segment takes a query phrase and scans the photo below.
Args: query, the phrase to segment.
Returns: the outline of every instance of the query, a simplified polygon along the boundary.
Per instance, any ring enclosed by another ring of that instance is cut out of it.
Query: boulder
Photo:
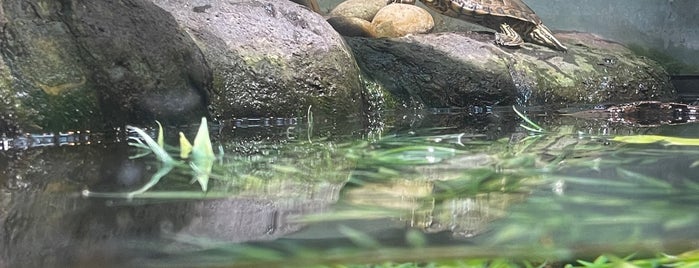
[[[3,64],[0,73],[0,95],[10,97],[4,101],[9,105],[1,110],[3,131],[14,131],[17,126],[24,131],[61,131],[71,129],[90,129],[149,122],[156,119],[169,123],[182,123],[194,121],[205,115],[211,75],[200,51],[188,36],[180,30],[173,17],[147,0],[103,1],[90,1],[70,0],[49,2],[37,1],[3,1],[1,14],[4,33],[0,39],[3,45]]]
[[[245,117],[292,116],[305,115],[310,106],[316,116],[327,116],[340,122],[361,112],[362,102],[359,70],[349,49],[340,35],[317,13],[289,1],[265,0],[243,0],[223,1],[207,4],[183,0],[152,0],[157,4],[174,15],[181,27],[197,42],[213,72],[214,93],[211,100],[211,108],[217,118]]]
[[[557,34],[561,41],[568,45],[569,51],[565,53],[552,50],[538,45],[528,44],[521,48],[505,48],[495,45],[492,33],[468,33],[442,33],[418,35],[386,39],[375,39],[355,37],[347,39],[362,69],[368,74],[368,78],[374,81],[406,105],[421,105],[429,107],[443,107],[498,104],[503,105],[517,104],[528,105],[562,105],[578,103],[624,102],[638,100],[670,100],[677,97],[664,69],[651,60],[637,56],[623,46],[588,34],[575,33]]]

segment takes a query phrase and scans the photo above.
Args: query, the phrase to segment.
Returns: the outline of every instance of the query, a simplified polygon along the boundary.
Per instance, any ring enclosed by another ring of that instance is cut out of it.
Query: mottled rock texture
[[[351,53],[341,36],[317,13],[289,1],[265,0],[243,0],[225,1],[199,6],[187,0],[155,0],[157,4],[174,15],[181,26],[200,47],[213,71],[213,90],[211,107],[216,118],[225,119],[233,117],[276,116],[293,116],[304,115],[309,107],[317,115],[333,119],[342,120],[361,112],[361,89],[358,68]]]
[[[609,42],[588,34],[571,33],[557,35],[570,47],[567,53],[554,51],[542,46],[529,44],[517,49],[503,48],[494,44],[492,34],[482,33],[439,33],[387,39],[348,38],[348,42],[353,49],[360,65],[371,78],[404,103],[416,103],[429,107],[441,107],[491,104],[560,105],[576,103],[620,102],[653,99],[669,100],[677,97],[664,69],[651,60],[637,56],[621,45]]]
[[[96,128],[132,123],[152,122],[155,118],[170,123],[184,123],[205,115],[211,74],[201,53],[193,41],[180,29],[172,16],[149,1],[143,0],[108,1],[53,1],[31,0],[27,1],[2,1],[3,34],[0,41],[3,45],[3,81],[10,81],[0,90],[12,107],[1,110],[6,126],[15,125],[27,131]]]

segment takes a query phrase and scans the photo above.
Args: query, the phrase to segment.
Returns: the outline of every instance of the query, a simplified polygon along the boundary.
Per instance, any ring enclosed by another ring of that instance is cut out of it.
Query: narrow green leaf
[[[192,160],[190,164],[194,172],[194,180],[198,181],[203,191],[206,192],[208,187],[208,182],[215,158],[209,134],[207,121],[205,117],[202,117],[200,126],[194,140],[191,153]]]
[[[158,129],[157,144],[162,148],[164,148],[164,137],[163,130],[162,126],[160,122],[156,120],[155,122],[158,124],[159,130]]]
[[[617,168],[616,171],[621,177],[637,183],[643,186],[647,186],[660,188],[667,189],[671,189],[672,185],[669,183],[660,179],[652,177],[642,174],[625,169],[621,168]]]
[[[194,156],[203,157],[209,157],[213,158],[214,156],[213,149],[210,138],[209,134],[207,121],[205,117],[202,117],[200,126],[194,140],[192,150],[193,158]]]
[[[608,258],[604,255],[600,255],[595,259],[593,263],[596,265],[599,265],[604,264],[608,262]]]
[[[127,193],[127,198],[131,198],[136,195],[141,194],[145,192],[157,184],[161,178],[168,174],[173,168],[173,165],[168,164],[164,164],[151,178],[148,183],[145,184],[145,185],[138,189]]]
[[[596,265],[594,263],[585,261],[583,260],[578,260],[576,261],[586,267],[595,267]]]
[[[175,162],[173,158],[155,141],[146,133],[142,129],[135,127],[127,126],[127,130],[136,132],[145,143],[161,162],[170,164]]]
[[[545,131],[544,130],[544,129],[537,124],[535,123],[531,120],[525,115],[517,110],[515,106],[513,104],[512,108],[515,113],[528,124],[528,126],[526,125],[520,124],[520,126],[532,132],[540,133]]]
[[[637,144],[643,144],[658,143],[662,142],[670,145],[687,146],[699,146],[699,139],[695,138],[686,138],[676,137],[657,135],[630,135],[628,136],[617,136],[611,139],[611,140],[619,142]]]
[[[180,133],[179,131],[180,154],[180,158],[183,159],[187,159],[189,156],[192,150],[192,145],[181,131]]]

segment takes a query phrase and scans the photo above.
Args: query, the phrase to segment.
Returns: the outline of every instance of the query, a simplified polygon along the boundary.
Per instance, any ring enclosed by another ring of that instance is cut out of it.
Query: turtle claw
[[[500,32],[495,32],[495,41],[498,45],[508,47],[519,47],[524,44],[522,37],[513,29],[508,24],[504,23],[500,25]]]
[[[387,4],[396,3],[411,4],[415,4],[416,0],[386,0]]]

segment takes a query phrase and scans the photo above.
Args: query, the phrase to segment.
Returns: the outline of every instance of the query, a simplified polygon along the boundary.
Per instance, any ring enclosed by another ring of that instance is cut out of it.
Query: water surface
[[[310,264],[372,263],[470,258],[504,258],[563,262],[607,253],[649,255],[660,252],[674,254],[696,248],[699,239],[697,206],[699,202],[699,150],[693,145],[672,145],[666,141],[644,144],[613,140],[617,137],[639,135],[696,138],[696,124],[644,126],[531,111],[526,114],[546,130],[538,134],[519,127],[521,120],[507,107],[481,110],[436,109],[393,115],[385,126],[351,133],[300,118],[293,124],[257,126],[211,127],[215,153],[224,152],[214,162],[206,194],[197,183],[191,183],[193,170],[186,165],[174,167],[151,189],[132,198],[96,195],[84,196],[83,192],[118,194],[140,188],[164,167],[152,154],[133,159],[144,150],[127,145],[124,137],[107,142],[88,142],[1,152],[0,157],[2,187],[0,218],[3,228],[0,266],[21,267],[187,267],[306,266]],[[166,127],[166,142],[173,157],[177,157],[177,130],[193,138],[195,127]]]

